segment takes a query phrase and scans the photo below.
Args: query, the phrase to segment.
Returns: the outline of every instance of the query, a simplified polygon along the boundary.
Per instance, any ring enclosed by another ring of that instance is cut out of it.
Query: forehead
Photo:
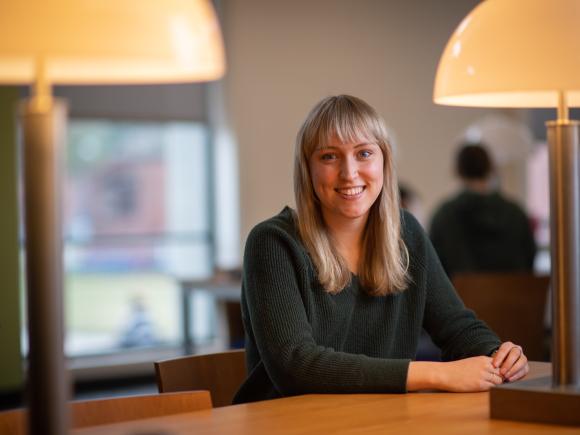
[[[330,138],[324,143],[320,143],[316,146],[316,150],[329,149],[327,148],[340,149],[349,149],[363,146],[367,145],[370,146],[378,146],[375,140],[367,137],[356,138],[353,140],[343,140],[335,136]]]

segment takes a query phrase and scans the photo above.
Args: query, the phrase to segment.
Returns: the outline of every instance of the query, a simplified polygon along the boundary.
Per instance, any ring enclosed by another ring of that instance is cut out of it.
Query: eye
[[[336,154],[332,153],[323,153],[322,155],[321,153],[320,159],[324,161],[331,161],[336,159]]]
[[[374,153],[370,150],[361,150],[358,154],[361,159],[367,159],[371,157]]]

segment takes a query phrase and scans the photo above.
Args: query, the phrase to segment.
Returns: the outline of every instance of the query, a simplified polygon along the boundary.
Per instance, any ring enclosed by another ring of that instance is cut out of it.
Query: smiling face
[[[320,203],[322,214],[327,225],[333,226],[358,221],[362,223],[366,222],[370,208],[377,199],[383,186],[383,153],[377,144],[364,140],[353,143],[342,142],[337,138],[333,138],[324,146],[316,149],[310,157],[309,164],[312,183],[316,195]]]

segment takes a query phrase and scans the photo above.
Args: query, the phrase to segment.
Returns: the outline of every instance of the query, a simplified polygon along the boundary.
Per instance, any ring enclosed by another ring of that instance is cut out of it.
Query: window
[[[66,343],[66,354],[71,357],[115,352],[126,349],[179,344],[181,339],[180,308],[181,301],[175,278],[204,279],[212,273],[213,244],[210,161],[207,125],[194,122],[139,122],[84,119],[71,119],[69,125],[64,200]]]

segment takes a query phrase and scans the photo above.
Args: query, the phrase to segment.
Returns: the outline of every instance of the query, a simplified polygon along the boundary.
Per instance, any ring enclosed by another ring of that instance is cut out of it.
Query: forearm
[[[493,366],[492,362],[492,358],[485,356],[478,356],[450,362],[410,362],[407,378],[407,391],[412,391],[430,389],[434,389],[453,392],[466,392],[487,391],[494,385],[500,385],[503,381],[499,368]]]
[[[373,358],[362,355],[339,352],[319,346],[299,345],[297,346],[288,346],[282,351],[272,351],[272,349],[262,349],[261,356],[263,362],[269,375],[279,392],[285,395],[290,395],[314,393],[402,393],[406,391],[406,378],[410,361],[403,359],[393,359]]]
[[[441,389],[442,381],[443,363],[439,362],[414,361],[409,364],[407,379],[407,391],[413,391],[435,389]]]

